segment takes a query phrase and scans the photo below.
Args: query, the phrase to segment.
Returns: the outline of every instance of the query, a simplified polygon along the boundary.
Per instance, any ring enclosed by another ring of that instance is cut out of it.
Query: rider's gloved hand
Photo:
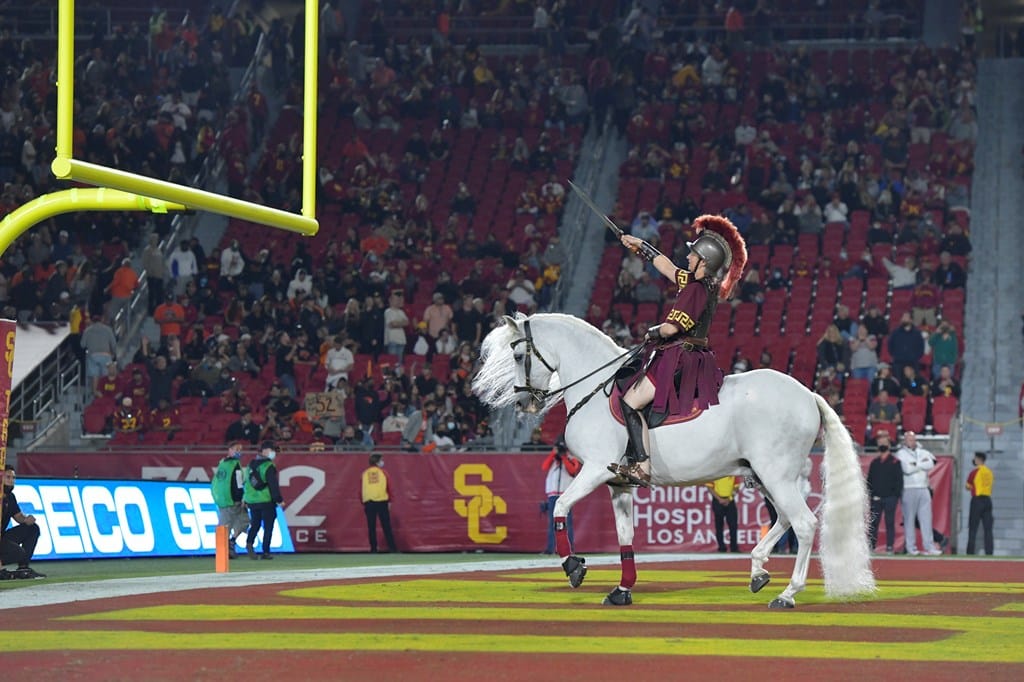
[[[645,341],[659,342],[663,340],[664,338],[661,333],[660,329],[660,325],[655,325],[647,330],[645,337]]]

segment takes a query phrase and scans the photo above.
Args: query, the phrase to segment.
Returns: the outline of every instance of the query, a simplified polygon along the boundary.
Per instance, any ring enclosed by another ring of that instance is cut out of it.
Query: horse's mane
[[[473,381],[473,389],[482,402],[493,408],[498,408],[513,405],[517,396],[513,389],[516,373],[516,365],[512,349],[510,344],[519,336],[510,325],[502,324],[489,332],[483,341],[481,348],[481,367]],[[611,350],[618,346],[603,332],[585,321],[575,316],[558,313],[540,313],[529,317],[518,313],[515,318],[516,322],[521,324],[526,319],[539,323],[547,320],[569,324],[575,333],[585,333],[599,343],[607,344]],[[560,395],[547,402],[541,410],[541,415],[562,400]]]
[[[481,344],[480,368],[473,381],[473,390],[483,403],[493,408],[498,408],[512,405],[516,399],[512,389],[515,373],[515,362],[511,346],[514,336],[513,327],[503,323],[487,334]]]

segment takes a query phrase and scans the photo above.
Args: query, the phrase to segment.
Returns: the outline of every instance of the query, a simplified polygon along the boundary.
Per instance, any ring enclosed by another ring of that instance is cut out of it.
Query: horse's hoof
[[[623,590],[617,587],[605,597],[602,603],[604,605],[624,606],[633,604],[631,590]]]
[[[781,598],[775,598],[769,605],[769,609],[795,609],[795,603],[785,599]]]
[[[770,582],[770,575],[767,573],[761,573],[751,579],[750,586],[750,591],[753,593],[757,593]]]
[[[582,583],[587,572],[585,564],[585,559],[571,555],[563,562],[563,569],[569,580],[571,588],[578,588]]]

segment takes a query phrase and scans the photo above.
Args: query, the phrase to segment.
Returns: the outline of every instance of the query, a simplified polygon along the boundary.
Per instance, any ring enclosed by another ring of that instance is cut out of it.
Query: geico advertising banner
[[[209,484],[150,481],[70,480],[28,480],[22,477],[13,490],[23,514],[34,515],[41,532],[33,559],[56,559],[198,555],[215,554],[215,531],[218,524],[217,510]],[[271,547],[277,552],[294,552],[284,514],[279,510]]]
[[[400,551],[485,551],[540,552],[546,545],[547,517],[538,508],[544,497],[545,476],[541,467],[545,454],[392,454],[383,457],[391,494],[391,519]],[[283,453],[277,460],[288,525],[297,551],[365,551],[369,548],[360,485],[362,471],[368,466],[367,453]],[[701,485],[680,488],[666,487],[634,490],[634,548],[663,551],[715,551],[716,545],[710,491]],[[71,471],[84,478],[93,477],[208,482],[220,458],[216,455],[120,452],[116,453],[26,453],[19,455],[19,474],[37,476],[67,476]],[[602,487],[579,503],[573,513],[575,545],[582,552],[616,552],[619,547],[608,492]],[[740,548],[750,550],[770,520],[761,493],[742,487],[737,496]],[[932,474],[935,527],[948,535],[952,461],[941,456]],[[810,507],[815,510],[821,502],[820,455],[812,455]],[[865,473],[871,459],[865,456],[861,460]]]

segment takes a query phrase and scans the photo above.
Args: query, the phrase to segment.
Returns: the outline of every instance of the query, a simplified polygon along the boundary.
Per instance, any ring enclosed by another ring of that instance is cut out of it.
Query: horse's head
[[[510,343],[515,364],[515,380],[513,386],[516,396],[516,404],[519,409],[530,414],[538,413],[544,409],[549,395],[549,387],[552,377],[556,370],[537,347],[529,319],[514,319],[505,315],[503,319],[506,325],[513,328],[513,339]]]
[[[474,381],[474,389],[484,402],[496,407],[513,404],[522,411],[533,414],[546,409],[553,375],[556,370],[536,344],[530,319],[520,315],[515,318],[507,316],[503,317],[504,324],[492,331],[484,341],[482,354],[483,366]]]

